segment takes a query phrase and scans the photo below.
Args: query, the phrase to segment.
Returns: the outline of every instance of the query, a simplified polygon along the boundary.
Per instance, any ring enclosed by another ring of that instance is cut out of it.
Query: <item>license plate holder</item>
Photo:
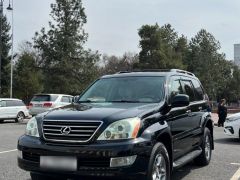
[[[40,156],[40,167],[44,169],[53,170],[73,171],[76,171],[77,169],[77,159],[76,157],[56,156]]]

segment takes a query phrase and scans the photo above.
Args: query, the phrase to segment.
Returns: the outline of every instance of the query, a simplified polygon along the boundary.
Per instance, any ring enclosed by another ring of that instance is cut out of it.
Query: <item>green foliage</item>
[[[11,43],[10,42],[11,38],[9,34],[10,29],[11,29],[10,25],[7,21],[7,20],[6,16],[3,16],[2,20],[0,18],[0,21],[2,21],[2,35],[1,54],[1,84],[0,97],[9,97],[10,81],[10,62],[9,51],[11,47]]]
[[[124,55],[120,57],[114,56],[103,55],[103,61],[102,65],[100,69],[100,74],[102,75],[109,74],[113,74],[122,71],[132,71],[134,66],[134,64],[138,63],[138,56],[137,54],[129,53],[125,53]]]
[[[43,70],[44,80],[44,92],[77,94],[87,86],[89,82],[96,77],[97,73],[96,74],[97,68],[96,63],[99,59],[99,56],[97,52],[94,53],[89,50],[85,50],[83,46],[87,39],[87,35],[84,30],[83,27],[87,20],[81,0],[56,0],[56,3],[51,5],[52,9],[51,16],[54,22],[49,22],[49,29],[47,32],[44,27],[40,33],[36,33],[34,40],[34,44],[41,54],[41,59],[40,64]]]
[[[32,52],[28,52],[24,51],[20,56],[17,63],[16,62],[14,73],[14,81],[13,87],[14,97],[17,97],[21,99],[26,103],[29,103],[33,95],[37,93],[41,93],[43,89],[42,82],[42,74],[40,69],[38,68],[36,60],[36,55]]]
[[[224,97],[228,99],[227,95],[226,90],[231,79],[231,72],[232,64],[225,60],[225,55],[219,53],[220,47],[220,43],[215,39],[213,35],[206,31],[207,30],[201,29],[193,39],[192,37],[189,47],[190,47],[189,56],[187,60],[188,70],[194,73],[200,79],[206,90],[210,98],[211,99],[218,100]]]
[[[141,27],[138,33],[141,39],[140,40],[140,46],[141,50],[139,54],[139,63],[136,67],[136,68],[147,69],[154,69],[179,68],[184,69],[183,60],[184,54],[179,51],[183,48],[184,49],[187,44],[185,44],[184,37],[179,38],[177,32],[172,28],[170,24],[167,24],[161,27],[160,28],[157,24],[153,26],[147,25],[145,25]]]
[[[140,46],[141,50],[139,54],[139,63],[134,64],[136,68],[151,69],[169,69],[174,68],[185,69],[195,74],[199,78],[211,100],[218,100],[222,98],[226,98],[230,101],[237,101],[240,97],[240,70],[229,61],[227,61],[224,54],[219,53],[220,48],[220,44],[212,34],[203,29],[198,32],[190,41],[183,35],[179,37],[176,31],[168,24],[161,27],[157,25],[145,25],[141,27],[139,31],[140,41]]]

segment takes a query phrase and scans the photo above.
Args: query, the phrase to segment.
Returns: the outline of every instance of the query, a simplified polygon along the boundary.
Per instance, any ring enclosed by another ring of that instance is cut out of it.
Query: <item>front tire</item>
[[[207,128],[205,128],[204,131],[204,135],[201,147],[202,149],[202,153],[195,159],[195,163],[198,165],[204,166],[208,165],[211,159],[212,153],[212,137],[209,129]]]
[[[153,148],[150,159],[148,169],[147,180],[170,180],[170,162],[168,152],[165,146],[161,143],[157,143]]]
[[[15,120],[16,124],[18,122],[22,122],[25,118],[25,116],[23,112],[19,112],[17,115],[17,116]]]

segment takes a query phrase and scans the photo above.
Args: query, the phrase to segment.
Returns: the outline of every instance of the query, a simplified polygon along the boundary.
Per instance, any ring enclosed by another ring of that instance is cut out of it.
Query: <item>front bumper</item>
[[[40,173],[55,174],[62,174],[72,176],[78,175],[87,176],[122,176],[126,175],[131,176],[142,175],[146,175],[148,166],[148,164],[152,149],[152,144],[147,140],[140,138],[133,140],[117,142],[99,142],[94,144],[84,145],[55,144],[47,143],[42,140],[38,138],[28,136],[24,136],[20,137],[18,143],[18,150],[22,153],[22,157],[18,157],[18,163],[19,167],[23,169],[28,171]],[[40,168],[40,156],[72,156],[77,157],[77,171],[71,172],[65,171],[54,171]],[[110,158],[132,156],[137,154],[137,157],[133,165],[122,167],[110,167]]]

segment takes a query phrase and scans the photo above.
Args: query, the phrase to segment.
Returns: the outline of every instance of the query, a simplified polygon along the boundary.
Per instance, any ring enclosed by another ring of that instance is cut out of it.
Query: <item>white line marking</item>
[[[0,152],[0,154],[2,154],[12,152],[17,151],[17,149],[13,149],[13,150],[4,151]]]
[[[232,165],[239,165],[240,167],[240,163],[229,163]]]
[[[239,180],[240,178],[240,167],[235,174],[234,174],[230,180]]]

